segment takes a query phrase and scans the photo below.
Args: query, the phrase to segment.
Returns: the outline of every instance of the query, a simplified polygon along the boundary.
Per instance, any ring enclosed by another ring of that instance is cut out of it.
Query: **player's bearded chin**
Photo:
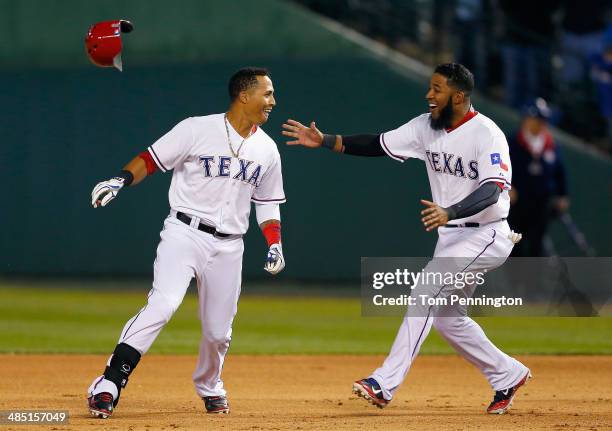
[[[430,115],[430,125],[432,129],[437,130],[447,129],[452,127],[452,122],[453,112],[452,105],[450,97],[445,107],[440,111],[437,119],[434,119],[433,115]]]

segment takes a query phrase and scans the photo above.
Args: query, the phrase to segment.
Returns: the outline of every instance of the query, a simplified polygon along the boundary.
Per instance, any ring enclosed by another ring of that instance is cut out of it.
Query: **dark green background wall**
[[[116,19],[129,19],[135,24],[135,30],[124,38],[124,50],[126,66],[161,64],[207,63],[231,59],[242,62],[267,58],[304,58],[343,57],[359,55],[356,47],[322,28],[310,14],[288,2],[277,0],[180,0],[173,2],[161,0],[108,0],[97,2],[77,0],[0,0],[0,65],[15,67],[85,67],[89,63],[84,53],[83,41],[89,26],[95,22]]]
[[[13,61],[0,71],[2,191],[0,274],[107,274],[130,275],[150,274],[160,228],[168,211],[167,194],[171,174],[156,174],[141,185],[123,191],[109,207],[95,210],[90,205],[90,190],[99,181],[114,175],[124,163],[185,117],[220,112],[227,108],[226,81],[234,70],[249,63],[271,68],[277,95],[277,107],[265,129],[278,143],[282,158],[287,202],[283,207],[283,231],[288,267],[281,277],[308,279],[357,279],[361,256],[426,256],[432,253],[436,235],[423,232],[419,220],[419,198],[430,198],[424,166],[419,160],[400,164],[387,158],[363,159],[285,146],[279,127],[285,119],[316,120],[321,130],[340,133],[379,132],[398,126],[424,110],[425,80],[408,79],[319,27],[311,17],[280,2],[268,1],[245,17],[233,10],[208,16],[199,33],[180,32],[168,57],[140,57],[135,37],[148,28],[159,29],[164,7],[161,2],[130,2],[131,8],[140,5],[138,19],[111,9],[99,16],[81,2],[65,1],[56,5],[77,4],[73,18],[83,17],[77,26],[71,19],[66,24],[69,34],[79,38],[73,49],[56,50],[64,65],[56,64],[48,52],[56,49],[44,37],[44,54],[27,64],[22,56],[2,45],[2,57]],[[600,254],[610,255],[612,169],[609,162],[566,148],[573,205],[572,214]],[[124,73],[87,65],[82,50],[82,37],[91,21],[108,17],[132,17],[137,29],[125,38]],[[264,277],[262,268],[266,247],[252,217],[252,229],[246,237],[245,277]],[[203,8],[221,2],[178,2],[184,9],[172,11],[172,20],[192,29]],[[509,131],[517,126],[512,119],[484,100],[476,107]],[[204,52],[211,53],[212,61],[199,56],[189,62],[174,51],[183,46],[192,47],[196,39]],[[4,10],[26,7],[47,2],[15,2],[0,1]],[[234,34],[243,27],[260,29],[242,39]],[[287,36],[283,45],[275,36],[277,22]],[[292,11],[291,24],[283,23],[279,11]],[[73,67],[67,67],[64,60],[78,58]],[[24,50],[34,43],[23,35]],[[224,31],[233,35],[225,46]],[[41,12],[53,14],[53,9],[43,8]],[[275,43],[268,51],[267,39]],[[289,54],[294,46],[299,55]],[[157,47],[153,42],[141,46]],[[241,55],[247,47],[250,55]]]

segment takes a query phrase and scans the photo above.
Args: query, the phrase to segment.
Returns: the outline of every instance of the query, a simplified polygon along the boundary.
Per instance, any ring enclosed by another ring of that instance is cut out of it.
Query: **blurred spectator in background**
[[[610,7],[611,0],[563,0],[563,14],[560,28],[559,49],[562,60],[562,67],[558,72],[559,82],[559,90],[556,102],[564,113],[559,126],[573,134],[579,136],[592,143],[605,142],[607,124],[604,117],[593,112],[598,110],[598,102],[593,83],[589,76],[590,61],[593,55],[602,52],[602,39],[606,24],[606,14]]]
[[[606,24],[606,12],[610,5],[610,0],[563,0],[563,8],[564,12],[561,27],[561,37],[560,42],[563,61],[563,67],[561,75],[566,90],[570,90],[574,87],[582,87],[586,84],[588,85],[589,57],[602,51],[602,39]]]
[[[549,221],[557,215],[566,211],[569,206],[565,170],[559,149],[555,144],[553,137],[547,127],[551,112],[545,100],[539,98],[523,110],[524,116],[520,129],[517,134],[509,139],[511,163],[513,168],[512,179],[512,189],[510,193],[512,207],[509,214],[509,223],[512,229],[523,234],[523,240],[515,246],[512,256],[544,256],[543,240]]]
[[[591,55],[592,78],[597,87],[600,111],[607,121],[607,134],[606,138],[605,149],[612,152],[612,25],[610,25],[605,32],[603,38],[603,48],[602,52]]]
[[[454,38],[457,45],[455,50],[456,54],[456,61],[466,66],[469,70],[473,71],[475,77],[477,77],[477,86],[484,89],[488,86],[487,71],[487,65],[486,26],[486,18],[488,15],[486,8],[488,4],[488,0],[456,0],[455,7]]]
[[[535,0],[530,2],[515,0],[293,0],[307,5],[415,59],[431,66],[448,61],[452,57],[474,71],[478,81],[478,86],[484,94],[518,110],[539,96],[554,103],[555,111],[554,125],[582,139],[588,144],[600,145],[604,150],[612,151],[612,90],[611,73],[612,51],[602,55],[601,41],[606,24],[612,19],[612,0]],[[596,85],[587,75],[591,65]],[[595,85],[599,93],[599,100],[596,96]],[[599,55],[592,55],[594,49]]]
[[[502,15],[504,31],[501,50],[505,99],[506,104],[515,109],[519,109],[538,95],[548,98],[551,93],[551,47],[554,41],[555,31],[553,20],[553,15],[558,8],[560,0],[541,0],[532,2],[511,0],[499,0],[499,5]]]

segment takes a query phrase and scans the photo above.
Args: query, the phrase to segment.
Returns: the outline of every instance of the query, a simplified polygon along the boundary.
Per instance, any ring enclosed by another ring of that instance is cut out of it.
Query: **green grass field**
[[[0,353],[108,353],[112,351],[124,323],[145,304],[146,290],[110,290],[95,282],[90,289],[45,288],[40,283],[33,287],[4,281],[0,286]],[[401,318],[361,317],[359,298],[319,296],[274,296],[250,295],[246,293],[241,297],[231,347],[232,354],[371,354],[388,352]],[[612,318],[529,318],[489,317],[477,319],[491,339],[502,349],[513,354],[612,354]],[[196,354],[199,337],[199,322],[197,318],[197,299],[194,293],[188,293],[181,307],[153,345],[152,353]],[[421,351],[426,354],[445,354],[453,352],[433,330]]]

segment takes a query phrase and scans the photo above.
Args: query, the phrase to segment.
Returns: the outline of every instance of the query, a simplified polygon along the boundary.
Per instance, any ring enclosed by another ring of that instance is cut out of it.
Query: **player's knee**
[[[231,334],[227,331],[212,329],[207,329],[209,330],[204,329],[202,334],[204,338],[208,343],[213,344],[221,345],[230,343],[231,338]]]
[[[166,313],[168,317],[168,321],[169,320],[179,307],[182,301],[180,300],[172,299],[167,302],[166,307]]]
[[[173,315],[181,304],[183,298],[179,298],[163,295],[158,293],[154,293],[149,299],[148,306],[155,308],[160,318],[166,323],[171,319]]]
[[[433,322],[433,326],[437,331],[442,333],[457,330],[459,330],[464,327],[465,324],[462,317],[436,317]]]
[[[436,317],[433,321],[433,327],[439,332],[444,332],[445,326],[446,328],[446,323],[442,320],[447,318]]]

